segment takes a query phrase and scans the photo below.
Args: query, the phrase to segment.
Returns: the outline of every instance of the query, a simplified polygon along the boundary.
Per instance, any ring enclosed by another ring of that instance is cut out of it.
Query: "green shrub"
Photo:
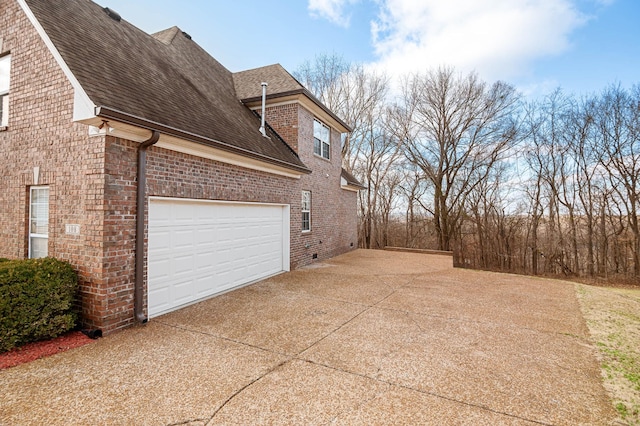
[[[78,286],[77,275],[69,263],[51,258],[15,260],[0,262],[0,352],[7,351],[15,347],[26,343],[55,337],[75,327],[77,316],[73,306]]]

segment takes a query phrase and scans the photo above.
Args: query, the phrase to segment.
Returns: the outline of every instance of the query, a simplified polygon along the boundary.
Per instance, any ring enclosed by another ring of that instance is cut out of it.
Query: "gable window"
[[[0,58],[0,127],[6,127],[8,124],[9,102],[10,71],[11,58],[9,54]]]
[[[29,240],[29,258],[39,258],[48,256],[48,236],[49,214],[49,188],[45,186],[30,187]]]
[[[314,120],[314,153],[326,159],[330,159],[330,132],[329,128],[318,120]]]
[[[311,191],[302,191],[301,209],[302,213],[302,232],[309,232],[311,229]]]

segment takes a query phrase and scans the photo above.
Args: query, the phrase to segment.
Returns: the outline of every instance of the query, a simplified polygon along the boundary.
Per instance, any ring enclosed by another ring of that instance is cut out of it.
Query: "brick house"
[[[357,243],[356,197],[361,185],[341,167],[341,134],[351,130],[278,64],[233,74],[200,48],[187,34],[175,27],[150,36],[122,19],[117,13],[87,0],[3,0],[0,15],[0,143],[2,180],[0,186],[0,257],[17,258],[52,256],[73,263],[81,279],[80,301],[84,326],[110,332],[250,282],[352,250]],[[262,82],[266,82],[265,125],[261,124],[262,106]]]

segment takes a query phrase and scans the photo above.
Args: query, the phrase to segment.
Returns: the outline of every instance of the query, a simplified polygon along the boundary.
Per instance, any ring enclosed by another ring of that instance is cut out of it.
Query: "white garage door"
[[[286,205],[222,202],[157,198],[152,197],[149,202],[148,261],[147,267],[148,281],[148,317],[159,315],[213,295],[289,269],[289,211]]]

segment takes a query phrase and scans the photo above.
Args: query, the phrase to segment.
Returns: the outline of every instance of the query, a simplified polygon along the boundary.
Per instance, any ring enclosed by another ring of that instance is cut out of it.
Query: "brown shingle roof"
[[[249,99],[262,96],[261,82],[268,82],[268,93],[272,95],[293,92],[302,92],[305,88],[289,73],[279,64],[275,64],[263,67],[235,73],[233,75],[236,92],[239,99]]]
[[[114,20],[98,5],[88,0],[25,0],[29,7],[92,102],[106,112],[111,110],[163,129],[171,129],[198,142],[271,162],[300,171],[309,171],[291,148],[272,132],[269,139],[259,134],[260,120],[255,114],[239,102],[236,96],[232,73],[218,62],[176,27],[161,32],[152,37],[125,21]]]
[[[272,99],[284,96],[299,94],[303,94],[346,129],[351,132],[351,128],[321,102],[295,78],[279,64],[276,64],[235,73],[233,75],[235,87],[238,98],[247,103],[255,101],[261,98],[262,94],[261,82],[268,82],[267,99]]]
[[[365,186],[349,172],[346,169],[342,168],[341,173],[341,177],[345,179],[347,183],[347,184],[364,189],[367,187]]]

